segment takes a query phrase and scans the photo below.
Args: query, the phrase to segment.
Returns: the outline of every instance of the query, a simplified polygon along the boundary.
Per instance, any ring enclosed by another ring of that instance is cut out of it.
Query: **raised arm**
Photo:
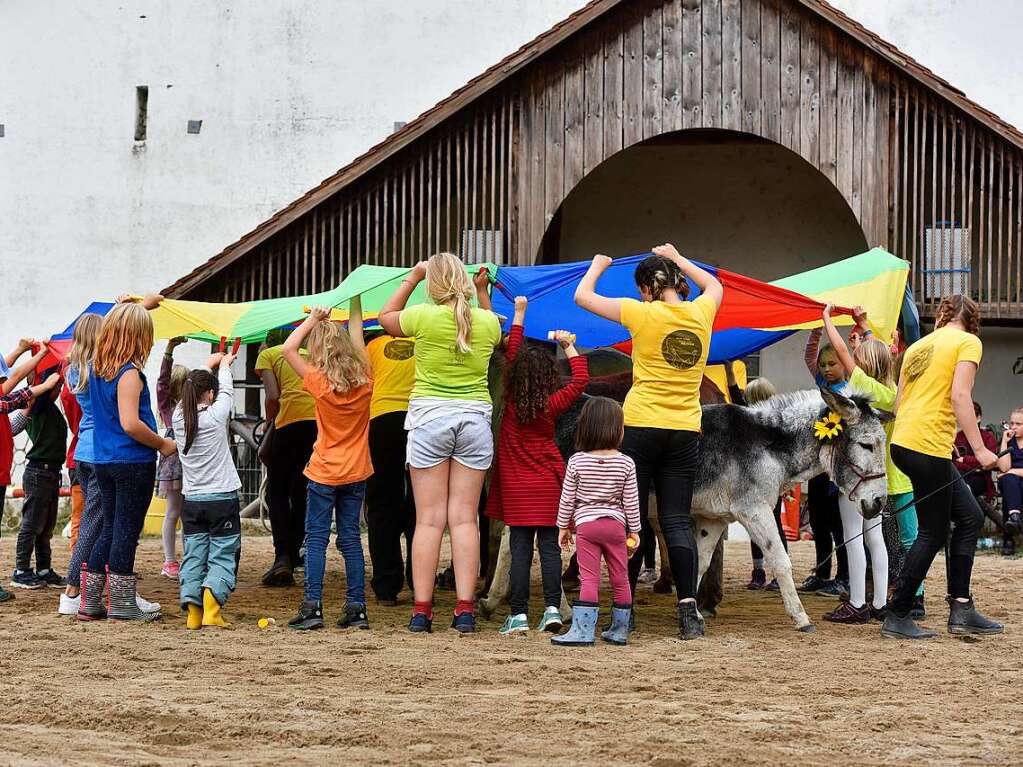
[[[566,411],[582,394],[589,382],[588,364],[586,358],[581,356],[576,349],[570,332],[558,329],[555,333],[555,338],[564,351],[569,361],[572,375],[570,382],[558,390],[548,399],[548,411],[552,418],[556,418]]]
[[[998,458],[997,467],[998,471],[1005,473],[1010,471],[1012,467],[1011,464],[1012,459],[1011,455],[1007,454]],[[1005,430],[1002,437],[999,452],[1003,452],[1007,450],[1009,445],[1009,441],[1013,438],[1014,434],[1011,430]]]
[[[723,299],[723,288],[718,279],[702,268],[697,266],[681,255],[677,249],[670,242],[653,248],[652,253],[668,258],[677,264],[685,276],[691,280],[699,287],[701,294],[707,296],[714,301],[716,307],[720,307]]]
[[[234,383],[231,367],[237,356],[232,354],[223,354],[220,358],[217,371],[218,379],[218,393],[208,410],[219,423],[227,424],[232,416],[234,407]]]
[[[832,320],[831,315],[835,305],[828,303],[823,311],[822,315],[824,326],[828,339],[835,351],[845,371],[847,377],[851,375],[856,367],[854,359],[841,335],[838,331]]]
[[[730,360],[724,363],[728,392],[733,404],[742,406],[746,406],[747,404],[743,390],[739,387],[734,372],[734,362]]]
[[[27,377],[30,373],[36,369],[48,352],[48,347],[46,343],[40,343],[40,348],[34,355],[11,371],[10,377],[5,381],[0,389],[0,394],[5,395],[10,394],[19,383]],[[23,339],[19,344],[19,349],[21,344],[31,339]],[[17,356],[21,357],[21,352]]]
[[[307,317],[287,339],[282,348],[282,354],[285,360],[292,368],[299,378],[305,378],[308,367],[306,360],[302,357],[300,351],[302,343],[316,324],[329,318],[331,310],[324,307],[313,307]]]
[[[14,365],[17,360],[36,343],[34,339],[26,337],[20,339],[19,342],[13,351],[5,356],[5,361],[8,366]]]
[[[377,317],[381,326],[389,335],[396,337],[405,337],[400,324],[400,312],[405,309],[408,299],[417,286],[426,277],[426,262],[420,262],[413,267],[384,305]]]
[[[473,283],[475,287],[478,305],[481,309],[492,311],[492,303],[489,291],[490,280],[489,279],[489,272],[487,268],[481,267],[473,277]]]
[[[365,359],[367,358],[361,301],[361,296],[356,296],[351,299],[350,304],[348,328],[349,335],[354,349],[359,354]]]
[[[515,309],[511,328],[508,336],[507,347],[505,351],[506,360],[510,363],[515,359],[521,347],[524,340],[524,320],[528,303],[526,297],[522,296],[517,296],[514,300],[514,305]]]
[[[173,415],[170,398],[170,381],[174,363],[173,358],[174,349],[185,342],[184,337],[177,337],[169,340],[162,359],[160,371],[156,386],[157,400],[157,406],[161,419],[166,426],[170,426]]]
[[[973,406],[972,392],[977,369],[976,362],[961,361],[956,364],[953,377],[951,399],[953,409],[960,427],[981,466],[986,469],[993,469],[998,463],[998,457],[983,443]]]
[[[817,362],[821,336],[822,332],[820,328],[816,328],[810,331],[804,351],[804,362],[812,377],[816,378],[818,374]]]
[[[580,282],[574,294],[575,303],[582,308],[603,318],[617,323],[621,323],[621,299],[602,296],[596,293],[596,285],[602,275],[611,264],[613,259],[605,255],[598,254],[594,256],[590,266]]]

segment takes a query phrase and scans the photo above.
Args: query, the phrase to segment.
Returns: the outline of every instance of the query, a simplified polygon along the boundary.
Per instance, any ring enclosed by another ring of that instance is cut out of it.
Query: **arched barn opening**
[[[850,207],[831,181],[797,154],[776,143],[749,134],[724,130],[673,131],[620,151],[593,169],[571,190],[553,216],[542,239],[535,262],[549,264],[585,260],[597,252],[617,256],[644,252],[654,245],[668,240],[695,259],[766,281],[773,280],[847,258],[868,249],[866,237]],[[801,338],[795,337],[763,351],[752,363],[755,370],[787,388],[804,388],[811,384],[802,366]]]

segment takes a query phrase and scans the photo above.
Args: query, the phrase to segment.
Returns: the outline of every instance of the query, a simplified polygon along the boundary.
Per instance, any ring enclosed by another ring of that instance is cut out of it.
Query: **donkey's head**
[[[828,407],[842,418],[843,430],[833,441],[821,443],[821,461],[832,480],[852,502],[858,502],[863,517],[870,520],[884,509],[887,495],[886,460],[886,437],[883,426],[892,416],[873,409],[865,399],[858,397],[849,398],[822,387],[821,394]]]

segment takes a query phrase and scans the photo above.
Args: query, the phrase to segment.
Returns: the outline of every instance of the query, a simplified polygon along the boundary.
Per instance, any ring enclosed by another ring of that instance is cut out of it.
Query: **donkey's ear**
[[[895,415],[888,411],[871,408],[872,412],[879,420],[883,424],[891,422],[895,420]]]
[[[842,417],[849,425],[857,423],[861,414],[858,406],[853,400],[826,387],[820,387],[820,392],[823,399],[830,409]]]

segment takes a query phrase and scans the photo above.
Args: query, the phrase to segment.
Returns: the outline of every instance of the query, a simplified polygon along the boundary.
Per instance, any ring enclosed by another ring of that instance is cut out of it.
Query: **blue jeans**
[[[101,502],[102,528],[88,558],[88,568],[90,572],[102,573],[106,569],[115,574],[124,575],[133,574],[138,541],[154,491],[156,462],[142,463],[126,463],[94,464]]]
[[[187,604],[202,605],[202,590],[207,587],[222,607],[236,586],[236,555],[240,546],[239,502],[237,498],[231,500],[197,501],[186,498],[183,505],[182,520],[184,539],[184,554],[179,576],[180,588],[180,603],[184,609]]]
[[[329,540],[332,516],[336,519],[337,529],[336,544],[344,559],[346,579],[346,599],[349,604],[365,604],[365,565],[359,525],[359,520],[366,489],[365,481],[336,486],[324,485],[310,480],[308,484],[306,520],[305,526],[306,544],[304,587],[304,600],[318,602],[322,600],[323,583],[327,547]]]

